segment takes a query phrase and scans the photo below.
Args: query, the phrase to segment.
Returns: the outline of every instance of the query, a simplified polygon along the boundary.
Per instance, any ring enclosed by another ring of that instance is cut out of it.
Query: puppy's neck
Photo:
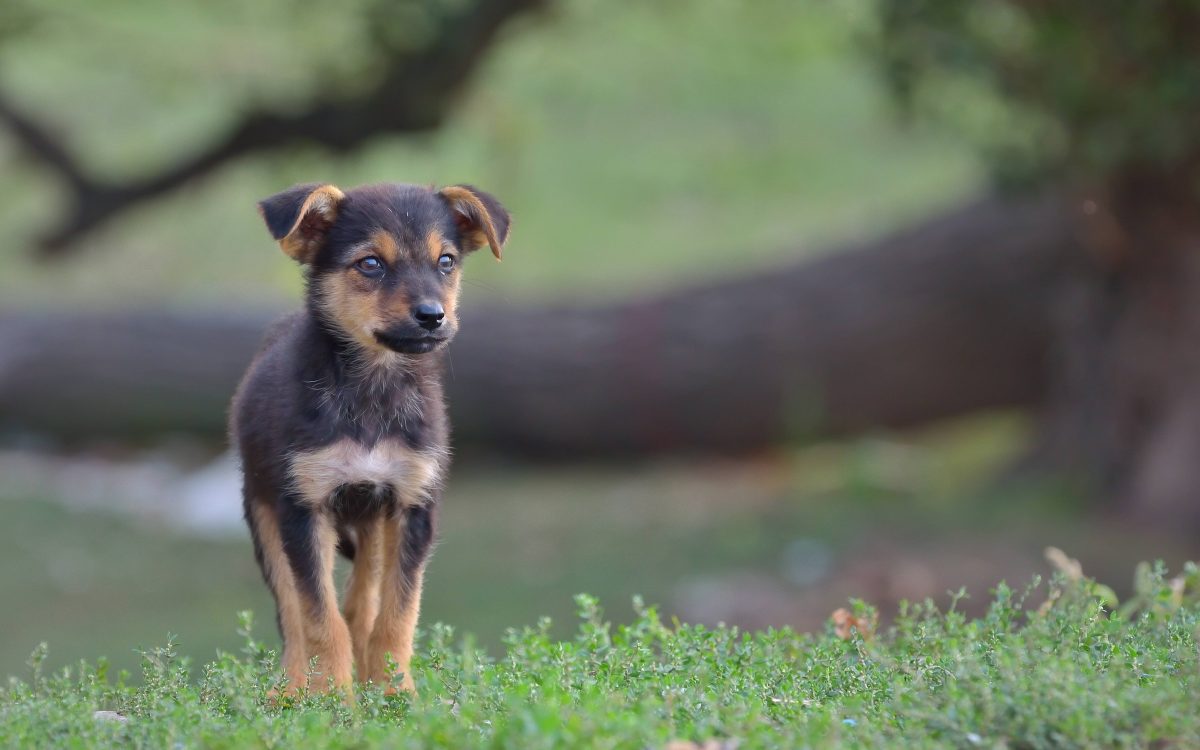
[[[310,306],[308,312],[310,327],[310,339],[315,339],[321,352],[326,353],[338,376],[338,380],[350,383],[384,383],[393,379],[401,381],[424,380],[436,376],[440,359],[436,353],[418,355],[395,352],[381,346],[368,348]]]
[[[302,376],[309,387],[318,394],[321,409],[329,409],[340,423],[351,426],[350,432],[359,436],[360,441],[369,444],[396,431],[404,432],[425,422],[430,404],[440,399],[440,388],[437,378],[440,358],[438,354],[408,355],[387,351],[365,351],[361,345],[320,319],[310,316],[307,337],[311,353]]]

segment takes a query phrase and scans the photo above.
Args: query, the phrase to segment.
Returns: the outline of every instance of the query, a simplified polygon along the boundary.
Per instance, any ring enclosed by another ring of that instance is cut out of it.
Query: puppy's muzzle
[[[445,331],[439,330],[441,326],[440,318],[433,329],[426,328],[423,324],[412,325],[408,324],[390,327],[384,330],[375,331],[374,335],[377,341],[392,351],[404,354],[420,354],[430,352],[446,344],[449,338]]]

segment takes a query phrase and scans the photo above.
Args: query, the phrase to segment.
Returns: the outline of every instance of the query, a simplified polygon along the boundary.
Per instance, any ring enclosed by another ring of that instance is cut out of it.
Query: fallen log
[[[1066,267],[1078,253],[1068,213],[1053,198],[1007,202],[992,197],[892,235],[769,271],[608,304],[467,307],[461,334],[450,350],[447,384],[457,445],[523,456],[584,458],[676,453],[744,453],[786,440],[850,434],[875,427],[903,427],[989,408],[1037,405],[1046,396],[1054,300]],[[45,435],[64,442],[149,440],[176,433],[222,440],[227,399],[274,312],[142,310],[112,312],[68,311],[49,313],[12,310],[0,314],[0,433]]]

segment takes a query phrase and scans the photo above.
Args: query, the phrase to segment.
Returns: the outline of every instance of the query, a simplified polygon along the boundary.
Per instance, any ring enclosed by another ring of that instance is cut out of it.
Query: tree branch
[[[0,120],[6,123],[10,131],[23,148],[48,168],[55,172],[75,190],[85,189],[88,181],[74,157],[64,149],[46,127],[37,122],[30,116],[21,111],[0,91]]]
[[[250,111],[219,140],[194,155],[145,178],[117,183],[92,176],[52,134],[52,128],[23,113],[8,99],[0,95],[0,117],[29,155],[63,179],[70,194],[70,208],[62,223],[38,240],[38,253],[47,257],[65,255],[75,247],[74,241],[108,223],[141,202],[165,194],[240,157],[303,143],[316,144],[337,152],[347,152],[382,134],[425,132],[441,125],[460,91],[503,26],[514,17],[543,5],[546,0],[480,0],[443,14],[428,44],[415,48],[390,44],[380,34],[376,40],[386,71],[375,84],[348,97],[333,92],[312,102],[307,110],[291,114],[262,110]]]

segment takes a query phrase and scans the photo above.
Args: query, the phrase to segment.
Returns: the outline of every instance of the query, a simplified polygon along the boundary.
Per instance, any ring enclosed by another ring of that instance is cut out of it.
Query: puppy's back
[[[284,316],[269,326],[261,344],[236,390],[232,401],[229,422],[229,433],[231,444],[241,455],[246,470],[260,457],[275,452],[271,443],[282,434],[286,435],[289,420],[288,405],[295,402],[288,396],[296,389],[300,366],[298,352],[301,348],[308,315],[302,310]]]

